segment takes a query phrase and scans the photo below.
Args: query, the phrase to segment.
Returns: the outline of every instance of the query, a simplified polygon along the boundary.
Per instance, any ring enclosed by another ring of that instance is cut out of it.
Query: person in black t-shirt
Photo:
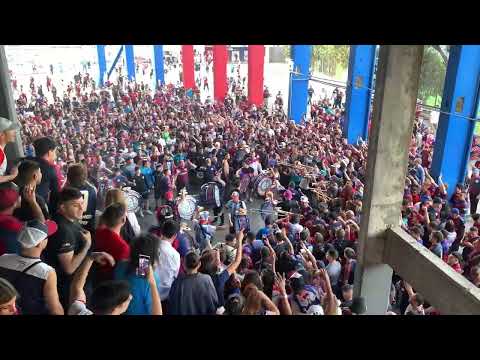
[[[45,262],[56,269],[58,279],[57,284],[60,300],[65,309],[68,307],[68,303],[70,286],[73,275],[83,261],[91,247],[91,237],[90,232],[83,230],[79,222],[82,218],[84,210],[83,199],[82,193],[77,189],[69,187],[65,187],[59,194],[58,210],[53,219],[57,222],[58,229],[56,233],[52,236],[49,239],[45,253]]]
[[[87,168],[81,164],[74,164],[68,168],[67,177],[67,182],[66,186],[71,186],[76,188],[82,192],[84,199],[84,204],[85,210],[82,219],[80,223],[84,229],[88,231],[93,235],[95,231],[95,219],[97,204],[97,192],[94,186],[87,182],[88,176]]]
[[[19,188],[19,193],[23,194],[26,186],[31,186],[36,187],[42,181],[42,173],[40,169],[40,165],[37,162],[29,160],[25,160],[18,166],[18,175],[15,181]],[[13,214],[16,218],[23,222],[29,221],[35,219],[35,217],[30,204],[22,198],[20,207],[16,209]],[[45,220],[50,218],[49,210],[44,198],[36,192],[36,200],[42,211]]]
[[[148,199],[150,192],[147,186],[145,179],[145,177],[141,172],[139,167],[135,167],[135,174],[133,178],[134,185],[132,189],[139,193],[142,197],[143,200]],[[144,216],[142,208],[143,208],[143,204],[141,204],[139,212],[139,216],[142,217]],[[145,209],[148,214],[152,214],[151,210]]]

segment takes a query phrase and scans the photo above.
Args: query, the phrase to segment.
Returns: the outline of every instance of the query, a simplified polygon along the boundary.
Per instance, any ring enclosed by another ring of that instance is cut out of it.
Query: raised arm
[[[233,274],[236,270],[240,264],[242,258],[243,252],[243,248],[244,228],[237,233],[237,247],[236,256],[233,262],[226,269],[229,275]]]

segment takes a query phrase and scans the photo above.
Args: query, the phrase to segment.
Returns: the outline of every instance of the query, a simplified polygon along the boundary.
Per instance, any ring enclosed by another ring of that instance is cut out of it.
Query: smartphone
[[[137,274],[137,276],[144,277],[144,278],[147,276],[149,267],[150,265],[150,257],[146,255],[141,255],[140,253],[139,258],[139,265],[136,272]]]

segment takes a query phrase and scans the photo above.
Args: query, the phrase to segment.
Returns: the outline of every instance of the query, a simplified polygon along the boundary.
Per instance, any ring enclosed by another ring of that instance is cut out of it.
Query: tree
[[[424,102],[429,98],[433,96],[436,99],[442,96],[446,72],[446,61],[439,50],[437,45],[426,45],[424,51],[420,81],[419,94],[419,98]],[[441,105],[436,102],[435,105]]]

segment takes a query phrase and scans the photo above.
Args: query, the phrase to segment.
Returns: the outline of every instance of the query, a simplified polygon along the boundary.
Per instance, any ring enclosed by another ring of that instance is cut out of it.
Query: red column
[[[223,101],[227,94],[227,69],[228,53],[226,45],[213,45],[213,61],[214,83],[214,99],[219,101]]]
[[[183,81],[183,85],[185,89],[191,89],[195,88],[194,67],[194,56],[193,45],[182,45],[182,49]]]
[[[257,106],[261,106],[263,102],[263,83],[264,69],[265,45],[248,45],[248,99],[250,104],[254,104]]]

